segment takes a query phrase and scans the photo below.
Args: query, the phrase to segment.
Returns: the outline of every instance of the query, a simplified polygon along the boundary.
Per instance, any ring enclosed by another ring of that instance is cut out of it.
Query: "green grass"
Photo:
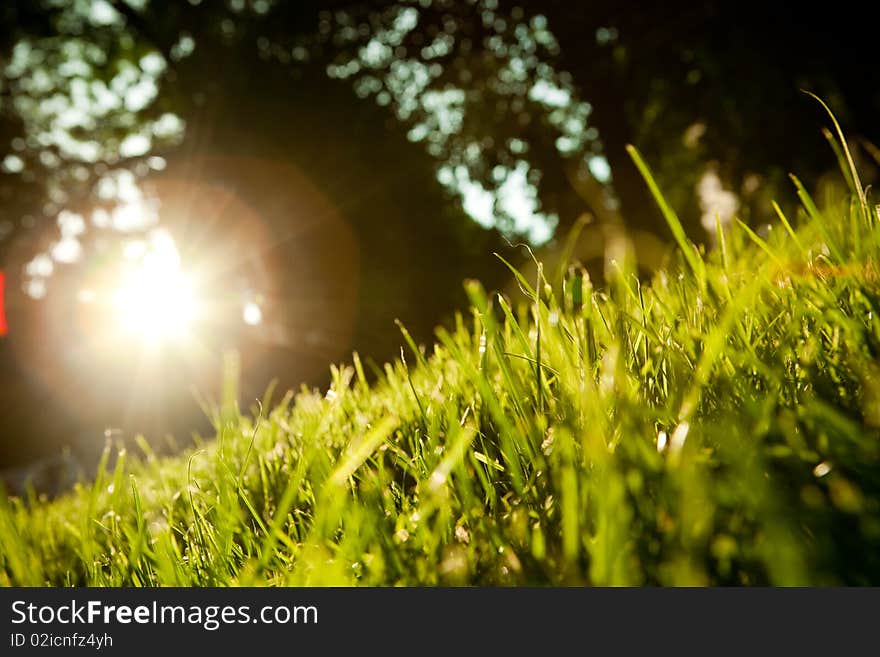
[[[689,243],[673,210],[663,203],[647,167],[632,151],[679,245],[668,267],[641,284],[631,262],[618,262],[599,290],[576,265],[554,277],[519,281],[524,294],[516,301],[488,293],[475,281],[466,285],[473,306],[426,351],[402,334],[407,350],[370,385],[356,355],[351,366],[334,368],[328,393],[304,390],[244,414],[229,408],[215,412],[217,439],[179,457],[121,454],[114,468],[55,501],[9,499],[0,503],[0,585],[397,585],[880,584],[880,210],[871,207],[854,170],[844,169],[851,192],[817,205],[797,181],[803,209],[780,217],[765,239],[741,223],[718,235],[719,247],[708,253]]]

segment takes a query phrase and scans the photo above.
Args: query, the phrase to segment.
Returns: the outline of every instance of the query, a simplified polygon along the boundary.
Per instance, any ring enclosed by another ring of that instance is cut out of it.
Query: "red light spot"
[[[0,337],[6,335],[7,331],[7,326],[4,305],[4,296],[5,276],[4,272],[0,269]]]

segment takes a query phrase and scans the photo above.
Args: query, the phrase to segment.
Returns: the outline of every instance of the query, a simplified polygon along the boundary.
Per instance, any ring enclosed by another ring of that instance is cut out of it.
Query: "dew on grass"
[[[446,481],[447,477],[445,473],[438,470],[438,471],[433,472],[430,478],[429,483],[430,488],[435,490],[440,488]]]
[[[667,432],[663,431],[660,431],[657,436],[656,447],[658,452],[663,452],[666,448],[668,440]]]

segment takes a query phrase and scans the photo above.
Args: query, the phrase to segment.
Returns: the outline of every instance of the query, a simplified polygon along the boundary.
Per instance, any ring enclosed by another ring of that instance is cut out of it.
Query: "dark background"
[[[195,625],[81,624],[13,624],[12,604],[18,600],[37,606],[85,605],[97,596],[89,589],[7,588],[0,590],[5,638],[21,632],[29,642],[31,633],[79,634],[110,634],[114,642],[108,654],[130,654],[132,646],[156,651],[196,642],[205,648],[252,650],[255,642],[294,644],[302,649],[324,649],[329,638],[341,649],[361,650],[367,637],[391,615],[402,621],[394,640],[417,642],[441,622],[455,623],[470,646],[509,651],[513,654],[573,644],[583,639],[585,626],[589,631],[591,643],[599,651],[666,649],[684,654],[701,654],[723,634],[732,650],[749,651],[757,642],[770,647],[831,651],[847,646],[858,647],[873,641],[871,609],[876,608],[877,588],[756,588],[751,590],[727,588],[612,588],[588,587],[550,588],[465,587],[451,588],[349,587],[220,588],[102,589],[99,596],[104,605],[178,605],[205,609],[211,605],[248,606],[253,615],[264,606],[312,605],[318,608],[318,624],[262,624],[226,625],[212,632]],[[486,625],[521,628],[509,633],[485,632]],[[800,631],[805,625],[826,627],[825,632],[809,633]],[[681,632],[671,633],[668,629],[686,617]],[[631,632],[631,619],[637,619],[641,632]],[[15,650],[9,654],[32,654],[38,651]]]

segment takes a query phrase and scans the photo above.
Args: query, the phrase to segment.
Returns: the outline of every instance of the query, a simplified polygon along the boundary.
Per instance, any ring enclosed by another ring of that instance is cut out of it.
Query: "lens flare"
[[[120,326],[125,332],[146,341],[154,342],[183,337],[187,334],[197,313],[196,295],[192,279],[180,268],[180,258],[173,240],[168,233],[158,231],[152,236],[150,248],[143,257],[123,271],[113,298],[114,311]]]
[[[243,306],[242,317],[244,323],[250,326],[258,326],[262,321],[263,315],[261,307],[255,302],[249,301]]]

